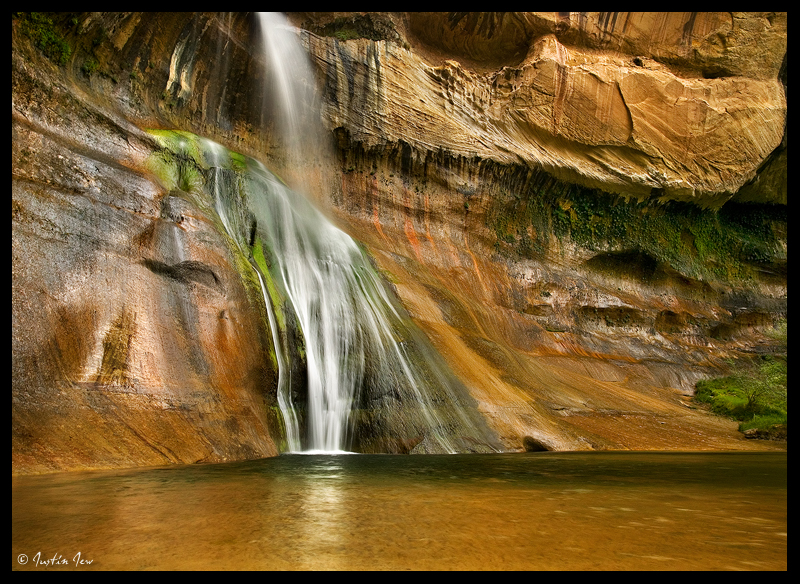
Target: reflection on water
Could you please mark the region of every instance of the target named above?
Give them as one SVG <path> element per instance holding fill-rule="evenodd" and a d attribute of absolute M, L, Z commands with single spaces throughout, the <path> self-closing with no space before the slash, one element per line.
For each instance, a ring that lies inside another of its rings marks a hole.
<path fill-rule="evenodd" d="M 77 569 L 497 569 L 509 570 L 558 569 L 787 569 L 787 453 L 657 453 L 603 452 L 490 455 L 430 455 L 408 456 L 368 455 L 295 455 L 250 462 L 121 471 L 76 473 L 12 478 L 12 569 L 74 569 L 77 553 L 85 563 Z"/>

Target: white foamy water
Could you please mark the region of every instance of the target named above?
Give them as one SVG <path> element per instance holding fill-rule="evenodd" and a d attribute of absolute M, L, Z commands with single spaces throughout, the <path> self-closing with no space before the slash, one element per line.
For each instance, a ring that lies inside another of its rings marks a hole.
<path fill-rule="evenodd" d="M 458 384 L 396 301 L 391 298 L 380 277 L 358 244 L 324 215 L 299 191 L 288 187 L 260 163 L 249 159 L 246 169 L 232 170 L 227 149 L 203 140 L 215 209 L 229 235 L 257 272 L 264 300 L 279 370 L 277 395 L 286 431 L 286 450 L 345 454 L 357 441 L 367 441 L 380 451 L 380 444 L 426 452 L 494 451 L 493 439 L 463 386 Z M 320 129 L 310 65 L 294 31 L 279 14 L 259 14 L 267 66 L 271 79 L 266 103 L 273 109 L 290 161 L 306 155 L 322 156 Z"/>

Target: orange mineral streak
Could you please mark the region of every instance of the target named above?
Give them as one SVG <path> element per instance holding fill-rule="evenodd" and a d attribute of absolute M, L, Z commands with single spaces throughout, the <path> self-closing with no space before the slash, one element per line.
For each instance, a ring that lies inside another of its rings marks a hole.
<path fill-rule="evenodd" d="M 416 256 L 418 260 L 422 261 L 422 257 L 420 253 L 420 244 L 415 232 L 413 224 L 410 217 L 406 217 L 404 223 L 404 232 L 408 241 L 411 245 Z"/>
<path fill-rule="evenodd" d="M 429 212 L 430 214 L 430 204 L 429 195 L 426 193 L 424 197 L 425 223 L 425 229 L 426 237 L 431 246 L 433 253 L 438 254 L 437 246 L 431 232 L 430 219 Z"/>
<path fill-rule="evenodd" d="M 378 232 L 382 239 L 388 242 L 388 238 L 383 231 L 381 226 L 378 207 L 374 205 L 373 210 L 373 224 L 377 232 Z"/>
<path fill-rule="evenodd" d="M 420 244 L 415 231 L 412 219 L 409 213 L 412 204 L 411 200 L 412 196 L 408 189 L 404 189 L 404 216 L 403 229 L 407 239 L 411 246 L 418 260 L 422 262 L 422 256 L 420 252 Z"/>
<path fill-rule="evenodd" d="M 674 356 L 660 360 L 620 349 L 632 346 L 619 340 L 628 334 L 632 342 L 665 342 L 615 328 L 579 333 L 569 330 L 547 330 L 535 314 L 527 314 L 510 306 L 514 282 L 504 265 L 486 260 L 491 254 L 479 236 L 464 237 L 463 222 L 430 225 L 439 253 L 420 254 L 419 242 L 407 209 L 389 206 L 403 216 L 383 217 L 384 236 L 378 237 L 372 228 L 367 235 L 357 221 L 349 220 L 350 228 L 366 242 L 379 266 L 391 275 L 403 304 L 478 402 L 478 408 L 509 449 L 521 449 L 525 436 L 531 436 L 557 450 L 617 449 L 770 450 L 786 448 L 778 443 L 744 439 L 735 422 L 719 419 L 702 410 L 691 400 L 691 390 L 699 376 Z M 572 310 L 569 299 L 537 292 L 526 301 L 540 305 L 546 301 L 557 317 Z M 529 285 L 544 291 L 553 290 L 553 275 L 532 273 Z"/>
<path fill-rule="evenodd" d="M 478 260 L 470 248 L 469 243 L 469 234 L 466 228 L 466 221 L 465 224 L 465 228 L 463 234 L 463 240 L 464 250 L 470 257 L 472 261 L 472 266 L 474 273 L 477 278 L 484 293 L 488 293 L 488 290 L 481 274 L 481 271 Z"/>
<path fill-rule="evenodd" d="M 368 203 L 372 208 L 372 221 L 375 228 L 383 240 L 388 242 L 388 238 L 383 231 L 380 220 L 380 202 L 377 195 L 378 188 L 376 176 L 372 176 L 368 183 L 369 195 Z"/>

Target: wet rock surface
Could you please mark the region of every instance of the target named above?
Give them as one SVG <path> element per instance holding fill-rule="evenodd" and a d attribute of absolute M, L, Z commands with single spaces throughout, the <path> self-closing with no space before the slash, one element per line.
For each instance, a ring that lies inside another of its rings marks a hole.
<path fill-rule="evenodd" d="M 709 449 L 778 447 L 777 441 L 745 440 L 733 424 L 692 409 L 687 400 L 697 379 L 718 373 L 730 356 L 762 350 L 769 341 L 761 332 L 786 314 L 786 13 L 654 17 L 619 13 L 519 15 L 364 15 L 305 13 L 291 17 L 310 32 L 300 35 L 319 71 L 324 122 L 337 155 L 332 164 L 292 170 L 312 177 L 317 199 L 369 251 L 414 319 L 465 385 L 509 450 L 521 450 L 525 436 L 535 436 L 553 449 L 632 448 Z M 274 139 L 274 120 L 262 100 L 265 75 L 253 18 L 247 14 L 62 13 L 51 18 L 73 50 L 64 64 L 48 59 L 12 17 L 12 469 L 17 472 L 240 459 L 275 455 L 281 429 L 275 415 L 275 378 L 259 295 L 211 212 L 190 184 L 168 189 L 145 163 L 158 148 L 143 129 L 161 127 L 193 131 L 291 174 Z M 389 452 L 408 452 L 419 446 L 415 439 L 381 442 Z M 731 237 L 712 239 L 702 224 Z M 714 215 L 695 215 L 709 205 Z"/>
<path fill-rule="evenodd" d="M 145 133 L 104 107 L 104 97 L 86 99 L 48 62 L 22 52 L 33 49 L 23 43 L 13 51 L 12 106 L 12 462 L 13 472 L 42 472 L 67 469 L 225 461 L 276 455 L 272 365 L 268 332 L 262 329 L 256 294 L 235 268 L 236 258 L 200 200 L 183 191 L 168 192 L 143 164 L 156 145 Z"/>
<path fill-rule="evenodd" d="M 766 430 L 760 429 L 751 429 L 743 432 L 746 439 L 762 440 L 787 441 L 787 426 L 784 424 L 776 424 Z"/>

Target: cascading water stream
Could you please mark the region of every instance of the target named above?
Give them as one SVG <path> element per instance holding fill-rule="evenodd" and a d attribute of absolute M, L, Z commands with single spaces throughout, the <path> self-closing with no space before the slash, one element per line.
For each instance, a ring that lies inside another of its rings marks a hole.
<path fill-rule="evenodd" d="M 360 257 L 360 252 L 350 238 L 337 229 L 296 194 L 273 185 L 280 194 L 264 220 L 273 228 L 273 257 L 278 258 L 280 280 L 295 312 L 305 341 L 308 382 L 307 422 L 309 450 L 338 451 L 343 449 L 350 415 L 363 374 L 363 340 L 356 329 L 358 325 L 353 304 L 354 291 L 352 260 Z M 290 164 L 311 150 L 319 154 L 318 129 L 314 127 L 312 111 L 316 112 L 310 65 L 295 35 L 282 15 L 274 13 L 259 13 L 266 62 L 271 73 L 272 101 L 277 107 L 279 133 Z"/>
<path fill-rule="evenodd" d="M 301 450 L 301 442 L 299 434 L 299 423 L 291 403 L 289 374 L 290 370 L 280 336 L 280 330 L 263 276 L 257 265 L 251 259 L 251 266 L 259 281 L 266 310 L 275 353 L 278 378 L 277 399 L 283 417 L 288 452 L 296 452 Z M 229 165 L 229 157 L 226 149 L 211 140 L 203 140 L 208 161 L 212 169 L 212 187 L 215 210 L 220 218 L 226 231 L 231 237 L 242 254 L 248 255 L 244 243 L 239 236 L 243 223 L 241 219 L 236 225 L 231 221 L 229 210 L 240 208 L 230 200 L 231 189 L 220 179 L 221 169 Z"/>
<path fill-rule="evenodd" d="M 402 352 L 392 323 L 401 321 L 375 272 L 355 242 L 346 234 L 334 226 L 302 196 L 265 174 L 256 176 L 258 192 L 268 195 L 250 203 L 261 233 L 268 239 L 265 243 L 269 250 L 273 276 L 287 299 L 287 309 L 292 309 L 303 337 L 306 356 L 308 395 L 307 400 L 308 450 L 330 452 L 343 451 L 349 441 L 350 415 L 358 404 L 369 366 L 374 370 L 372 375 L 395 380 L 416 392 L 418 405 L 426 405 L 419 388 L 420 383 Z M 434 431 L 440 425 L 430 413 L 430 408 L 422 407 L 420 411 L 426 418 L 426 425 Z M 456 452 L 455 448 L 443 434 L 435 438 L 445 451 Z"/>
<path fill-rule="evenodd" d="M 284 419 L 288 451 L 339 452 L 349 450 L 355 441 L 362 445 L 378 434 L 404 434 L 420 452 L 497 451 L 495 436 L 487 430 L 467 393 L 442 366 L 426 340 L 388 294 L 378 274 L 354 240 L 335 226 L 301 194 L 287 187 L 259 163 L 249 161 L 246 172 L 231 172 L 225 149 L 204 140 L 207 159 L 211 166 L 214 206 L 226 230 L 257 273 L 267 311 L 278 367 L 278 402 Z M 260 18 L 269 68 L 276 77 L 271 85 L 278 90 L 271 103 L 278 107 L 289 155 L 298 157 L 308 139 L 314 142 L 306 108 L 315 100 L 302 92 L 312 89 L 308 84 L 308 70 L 298 76 L 307 82 L 299 87 L 292 81 L 303 66 L 298 60 L 306 58 L 294 33 L 279 16 L 261 14 Z M 306 395 L 300 395 L 290 376 L 297 358 L 304 359 Z"/>

